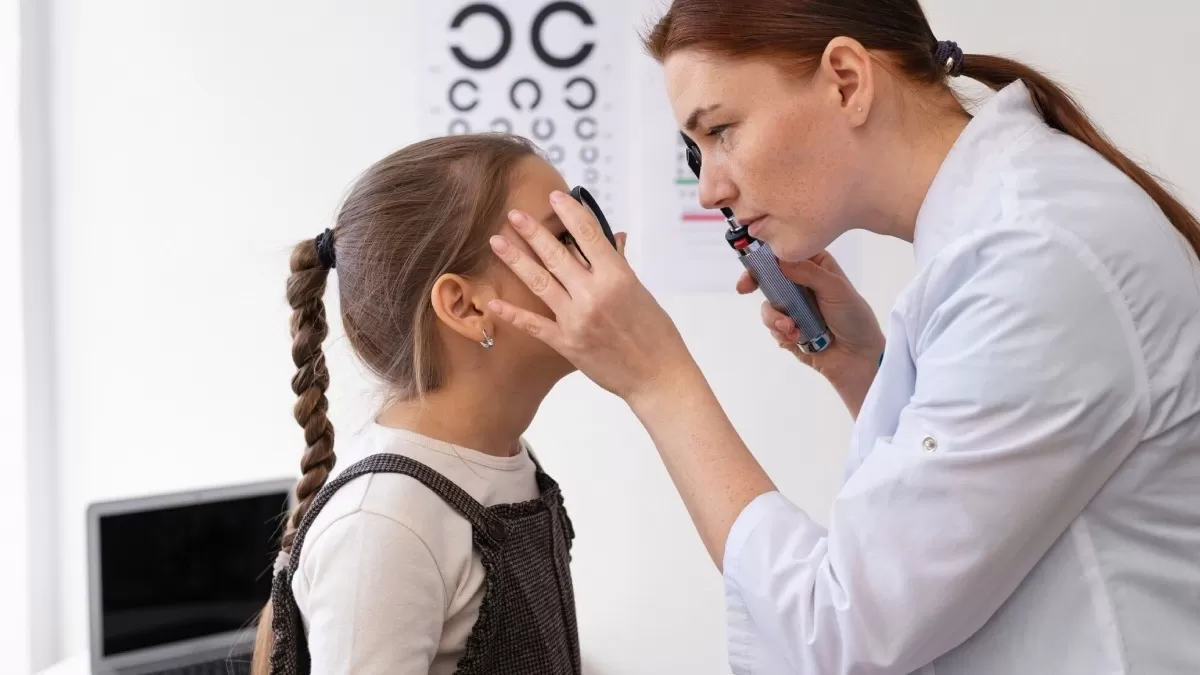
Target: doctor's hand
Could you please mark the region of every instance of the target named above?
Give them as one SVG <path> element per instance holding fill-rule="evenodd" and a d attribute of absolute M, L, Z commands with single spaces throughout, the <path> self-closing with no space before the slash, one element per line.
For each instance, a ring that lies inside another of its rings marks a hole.
<path fill-rule="evenodd" d="M 819 308 L 833 336 L 833 342 L 825 351 L 809 355 L 795 346 L 801 335 L 793 320 L 766 302 L 762 305 L 761 320 L 778 344 L 824 376 L 836 389 L 853 416 L 857 415 L 867 391 L 877 372 L 879 359 L 884 347 L 884 337 L 875 314 L 867 302 L 857 291 L 831 254 L 823 252 L 808 260 L 795 263 L 780 261 L 780 269 L 787 278 L 810 289 L 816 297 Z M 747 271 L 738 280 L 736 290 L 743 295 L 753 292 L 759 287 Z"/>
<path fill-rule="evenodd" d="M 492 251 L 552 310 L 552 319 L 499 300 L 489 302 L 489 309 L 501 319 L 539 339 L 565 357 L 589 378 L 635 407 L 636 398 L 651 399 L 664 395 L 659 386 L 681 381 L 688 370 L 698 370 L 672 320 L 634 274 L 623 255 L 623 236 L 617 240 L 622 250 L 614 249 L 589 211 L 570 196 L 557 191 L 551 194 L 551 205 L 589 262 L 588 268 L 545 227 L 526 213 L 515 210 L 508 215 L 513 228 L 528 244 L 537 257 L 530 256 L 500 234 L 491 238 Z"/>

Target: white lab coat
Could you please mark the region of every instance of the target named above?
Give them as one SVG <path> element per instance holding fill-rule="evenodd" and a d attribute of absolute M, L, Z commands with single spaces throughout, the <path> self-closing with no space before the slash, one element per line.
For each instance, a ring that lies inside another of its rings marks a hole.
<path fill-rule="evenodd" d="M 882 366 L 858 416 L 843 488 L 831 510 L 829 529 L 819 526 L 778 492 L 762 496 L 740 513 L 729 538 L 724 558 L 730 662 L 738 675 L 804 674 L 1071 675 L 1200 673 L 1200 263 L 1153 202 L 1129 179 L 1084 145 L 1045 126 L 1019 81 L 996 94 L 972 120 L 945 160 L 918 215 L 914 246 L 919 271 L 891 312 Z"/>

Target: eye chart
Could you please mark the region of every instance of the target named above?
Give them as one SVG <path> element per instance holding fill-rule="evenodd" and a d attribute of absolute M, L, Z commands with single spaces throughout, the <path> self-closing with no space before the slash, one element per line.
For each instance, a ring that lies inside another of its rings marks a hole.
<path fill-rule="evenodd" d="M 673 215 L 676 220 L 671 228 L 681 250 L 687 251 L 689 258 L 704 266 L 705 272 L 691 272 L 700 278 L 688 284 L 689 287 L 715 291 L 719 286 L 708 289 L 702 280 L 722 278 L 712 273 L 718 271 L 725 274 L 738 273 L 742 270 L 734 252 L 724 238 L 724 232 L 729 228 L 720 210 L 703 208 L 700 204 L 698 190 L 698 180 L 687 164 L 686 147 L 681 137 L 675 132 L 674 183 L 675 211 Z M 722 279 L 725 287 L 729 285 L 727 279 Z"/>
<path fill-rule="evenodd" d="M 421 3 L 419 32 L 424 66 L 420 90 L 422 130 L 428 137 L 492 131 L 516 133 L 533 141 L 571 186 L 582 185 L 590 191 L 614 226 L 625 222 L 627 188 L 623 183 L 628 142 L 622 128 L 625 116 L 625 53 L 628 41 L 624 3 L 607 0 L 512 0 L 485 2 L 435 0 Z"/>

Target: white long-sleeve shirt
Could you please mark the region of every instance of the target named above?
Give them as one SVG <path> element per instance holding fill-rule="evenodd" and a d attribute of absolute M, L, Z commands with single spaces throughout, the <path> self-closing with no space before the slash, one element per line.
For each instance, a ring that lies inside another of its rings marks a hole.
<path fill-rule="evenodd" d="M 1019 81 L 995 95 L 970 123 L 946 158 L 918 215 L 914 245 L 919 270 L 891 313 L 882 366 L 858 416 L 843 488 L 836 500 L 826 530 L 777 492 L 759 497 L 737 519 L 725 550 L 729 653 L 735 674 L 873 675 L 917 672 L 941 675 L 1200 674 L 1200 264 L 1155 204 L 1135 184 L 1084 145 L 1046 126 Z"/>
<path fill-rule="evenodd" d="M 357 477 L 337 491 L 313 522 L 301 550 L 298 570 L 291 583 L 307 632 L 313 674 L 451 675 L 454 671 L 476 621 L 485 588 L 485 573 L 479 553 L 473 548 L 471 524 L 431 490 L 409 476 L 383 473 Z M 496 457 L 405 431 L 372 424 L 338 449 L 337 473 L 369 455 L 385 452 L 407 456 L 439 472 L 485 506 L 537 499 L 536 468 L 526 448 L 514 457 Z"/>

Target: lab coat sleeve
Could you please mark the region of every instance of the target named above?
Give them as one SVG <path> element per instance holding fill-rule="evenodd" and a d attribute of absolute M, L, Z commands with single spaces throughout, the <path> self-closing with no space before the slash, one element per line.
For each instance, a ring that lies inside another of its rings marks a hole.
<path fill-rule="evenodd" d="M 1132 321 L 1109 275 L 1079 242 L 1047 225 L 992 233 L 943 253 L 924 278 L 908 333 L 917 374 L 914 393 L 891 437 L 881 439 L 835 500 L 826 531 L 778 493 L 766 494 L 749 505 L 736 521 L 724 551 L 730 658 L 735 673 L 872 674 L 915 672 L 966 640 L 989 619 L 1139 442 L 1148 416 L 1148 385 Z"/>

